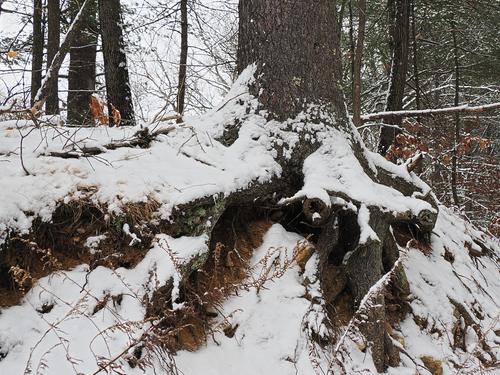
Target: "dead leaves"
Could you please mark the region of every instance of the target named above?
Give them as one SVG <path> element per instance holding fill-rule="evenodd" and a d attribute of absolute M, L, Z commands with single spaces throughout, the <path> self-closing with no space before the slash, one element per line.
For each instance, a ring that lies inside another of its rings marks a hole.
<path fill-rule="evenodd" d="M 107 104 L 105 101 L 94 95 L 90 95 L 90 101 L 89 105 L 93 120 L 99 124 L 104 125 L 109 125 L 109 119 L 106 108 Z M 112 111 L 111 116 L 113 120 L 113 124 L 116 126 L 120 126 L 121 122 L 121 114 L 119 110 L 111 103 L 111 109 Z"/>

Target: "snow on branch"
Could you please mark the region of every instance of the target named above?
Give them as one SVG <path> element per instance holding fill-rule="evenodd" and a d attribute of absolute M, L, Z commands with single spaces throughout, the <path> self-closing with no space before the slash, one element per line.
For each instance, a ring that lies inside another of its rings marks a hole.
<path fill-rule="evenodd" d="M 368 114 L 361 116 L 363 122 L 386 119 L 388 118 L 409 117 L 440 115 L 444 115 L 454 113 L 479 113 L 496 109 L 500 109 L 500 102 L 479 106 L 470 106 L 467 104 L 460 106 L 454 107 L 433 109 L 415 110 L 389 111 Z"/>

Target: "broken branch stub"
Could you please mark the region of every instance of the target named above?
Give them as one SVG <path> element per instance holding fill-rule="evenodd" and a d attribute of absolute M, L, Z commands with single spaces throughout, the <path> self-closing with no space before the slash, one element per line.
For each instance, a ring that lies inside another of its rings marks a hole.
<path fill-rule="evenodd" d="M 331 213 L 331 206 L 328 206 L 325 202 L 318 198 L 306 198 L 303 203 L 303 211 L 307 219 L 312 225 L 317 226 L 321 226 L 325 224 L 329 218 Z"/>

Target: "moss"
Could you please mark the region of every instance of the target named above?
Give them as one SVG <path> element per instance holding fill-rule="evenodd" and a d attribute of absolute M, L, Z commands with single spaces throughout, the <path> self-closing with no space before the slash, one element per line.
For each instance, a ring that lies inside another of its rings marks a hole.
<path fill-rule="evenodd" d="M 188 217 L 184 218 L 183 223 L 181 226 L 180 231 L 185 234 L 193 236 L 198 236 L 205 233 L 209 234 L 219 218 L 223 213 L 226 207 L 226 200 L 217 196 L 214 199 L 214 204 L 210 206 L 202 206 L 195 209 Z"/>
<path fill-rule="evenodd" d="M 207 251 L 194 257 L 189 263 L 185 265 L 185 269 L 183 270 L 184 274 L 191 274 L 192 272 L 202 268 L 205 263 L 209 258 L 209 251 Z"/>
<path fill-rule="evenodd" d="M 217 222 L 225 211 L 226 207 L 226 199 L 222 197 L 215 197 L 213 205 L 208 207 L 206 206 L 196 208 L 190 216 L 185 218 L 179 230 L 180 233 L 192 236 L 198 236 L 204 234 L 208 235 L 207 245 L 209 245 L 211 233 Z M 185 274 L 189 274 L 194 271 L 203 267 L 203 266 L 210 256 L 208 250 L 207 252 L 200 254 L 194 258 L 187 264 L 185 266 L 184 270 Z"/>
<path fill-rule="evenodd" d="M 119 216 L 115 217 L 112 224 L 116 231 L 122 231 L 123 227 L 123 226 L 126 222 L 126 220 L 124 216 Z"/>

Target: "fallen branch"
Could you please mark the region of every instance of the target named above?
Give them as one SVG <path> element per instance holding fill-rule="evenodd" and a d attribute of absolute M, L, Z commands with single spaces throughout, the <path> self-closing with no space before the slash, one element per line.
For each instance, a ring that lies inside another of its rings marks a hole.
<path fill-rule="evenodd" d="M 500 109 L 500 102 L 495 103 L 479 106 L 470 106 L 467 104 L 460 106 L 454 107 L 433 109 L 415 110 L 393 111 L 380 112 L 368 114 L 361 116 L 361 120 L 364 122 L 386 119 L 390 118 L 411 117 L 423 116 L 444 115 L 455 113 L 479 113 L 496 109 Z"/>
<path fill-rule="evenodd" d="M 84 157 L 93 157 L 104 153 L 108 150 L 114 150 L 125 147 L 132 148 L 138 147 L 141 148 L 148 148 L 153 140 L 154 140 L 160 135 L 167 135 L 177 127 L 175 126 L 164 127 L 152 132 L 147 128 L 137 131 L 130 139 L 118 142 L 114 142 L 104 145 L 101 147 L 79 147 L 78 150 L 58 152 L 50 152 L 44 155 L 45 156 L 57 157 L 67 159 L 76 159 Z"/>

